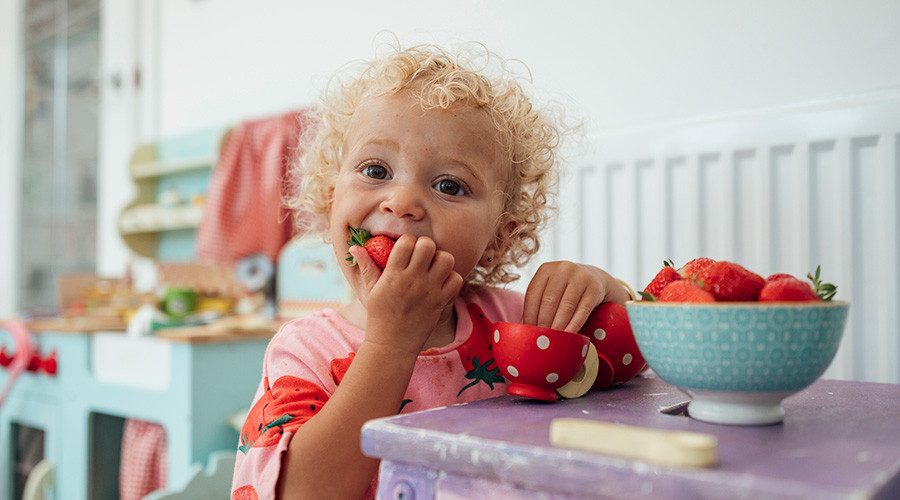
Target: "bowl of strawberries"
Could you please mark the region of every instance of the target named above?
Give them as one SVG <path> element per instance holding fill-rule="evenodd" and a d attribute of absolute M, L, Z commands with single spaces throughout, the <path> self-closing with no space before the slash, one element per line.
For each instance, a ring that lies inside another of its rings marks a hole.
<path fill-rule="evenodd" d="M 687 409 L 688 416 L 707 422 L 738 425 L 763 425 L 781 422 L 785 415 L 782 401 L 812 384 L 825 372 L 838 350 L 849 313 L 849 303 L 833 300 L 837 287 L 821 281 L 819 268 L 804 281 L 783 272 L 765 278 L 733 262 L 698 258 L 678 268 L 668 261 L 641 294 L 643 300 L 626 303 L 628 316 L 638 346 L 647 363 L 660 378 L 691 396 Z"/>

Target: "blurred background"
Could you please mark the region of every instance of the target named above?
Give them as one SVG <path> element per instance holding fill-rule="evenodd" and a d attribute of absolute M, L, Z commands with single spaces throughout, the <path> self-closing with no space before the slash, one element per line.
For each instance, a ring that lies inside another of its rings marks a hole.
<path fill-rule="evenodd" d="M 710 0 L 621 2 L 516 0 L 439 2 L 423 1 L 311 3 L 283 0 L 1 0 L 0 15 L 0 277 L 0 318 L 21 314 L 51 314 L 58 307 L 57 278 L 60 273 L 88 271 L 119 277 L 154 260 L 135 252 L 124 240 L 118 223 L 124 209 L 135 199 L 138 188 L 129 166 L 138 145 L 237 125 L 246 120 L 277 115 L 314 104 L 320 88 L 345 62 L 372 57 L 387 29 L 403 44 L 478 41 L 504 57 L 520 59 L 531 71 L 538 100 L 562 102 L 571 118 L 584 122 L 584 144 L 618 134 L 859 96 L 894 94 L 900 91 L 900 3 L 892 0 L 719 2 Z M 642 285 L 661 262 L 654 253 L 642 266 L 628 265 L 619 274 Z M 580 251 L 579 256 L 617 273 L 613 259 Z M 545 258 L 570 253 L 558 243 L 549 246 Z M 700 232 L 702 220 L 686 220 L 687 231 Z M 572 159 L 583 155 L 576 142 L 568 146 Z M 894 371 L 868 377 L 897 380 Z M 897 259 L 892 256 L 888 274 L 896 277 Z M 678 255 L 661 255 L 684 260 L 692 256 L 689 249 Z M 886 356 L 896 360 L 896 342 Z"/>

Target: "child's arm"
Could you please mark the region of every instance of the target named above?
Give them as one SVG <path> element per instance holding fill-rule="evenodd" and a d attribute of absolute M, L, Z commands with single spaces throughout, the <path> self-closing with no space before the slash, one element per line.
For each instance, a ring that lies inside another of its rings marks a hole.
<path fill-rule="evenodd" d="M 578 331 L 595 307 L 605 302 L 614 302 L 622 304 L 631 298 L 627 289 L 616 279 L 603 270 L 593 266 L 564 261 L 557 261 L 542 264 L 529 284 L 525 296 L 523 316 L 523 323 L 553 328 L 573 332 Z"/>
<path fill-rule="evenodd" d="M 454 260 L 450 254 L 436 251 L 433 240 L 405 235 L 397 241 L 383 275 L 360 246 L 351 250 L 359 265 L 367 291 L 358 298 L 367 308 L 365 340 L 337 389 L 318 414 L 301 426 L 293 437 L 284 456 L 277 490 L 278 498 L 359 498 L 377 472 L 378 460 L 363 456 L 360 449 L 360 429 L 367 420 L 396 414 L 399 410 L 420 350 L 433 331 L 447 306 L 459 292 L 463 279 L 453 270 Z"/>

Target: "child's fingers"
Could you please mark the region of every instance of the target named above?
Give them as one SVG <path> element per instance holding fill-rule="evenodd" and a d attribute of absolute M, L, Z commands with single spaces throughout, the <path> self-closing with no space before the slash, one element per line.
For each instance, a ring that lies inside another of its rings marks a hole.
<path fill-rule="evenodd" d="M 523 306 L 523 312 L 522 323 L 532 325 L 537 325 L 538 318 L 538 314 L 540 310 L 540 304 L 544 289 L 546 286 L 546 279 L 541 279 L 540 270 L 538 272 L 529 283 L 526 291 Z"/>
<path fill-rule="evenodd" d="M 525 305 L 523 322 L 543 327 L 552 327 L 568 284 L 565 278 L 561 280 L 548 273 L 538 273 L 526 291 Z"/>
<path fill-rule="evenodd" d="M 570 332 L 578 332 L 586 322 L 591 313 L 599 304 L 599 298 L 588 293 L 583 293 L 568 323 L 563 329 Z"/>
<path fill-rule="evenodd" d="M 550 324 L 550 328 L 569 331 L 570 323 L 578 314 L 580 302 L 585 298 L 585 287 L 576 282 L 567 282 L 561 297 L 559 297 Z M 574 332 L 578 330 L 570 330 Z"/>
<path fill-rule="evenodd" d="M 416 239 L 415 241 L 413 250 L 409 260 L 409 267 L 412 267 L 416 269 L 427 270 L 430 268 L 435 257 L 436 249 L 436 245 L 432 239 L 424 236 Z"/>
<path fill-rule="evenodd" d="M 393 247 L 386 267 L 394 267 L 398 269 L 402 269 L 408 267 L 416 244 L 416 237 L 410 234 L 403 234 L 398 238 Z"/>
<path fill-rule="evenodd" d="M 442 290 L 447 300 L 448 305 L 458 295 L 461 290 L 464 283 L 464 280 L 460 274 L 451 270 L 443 284 Z"/>

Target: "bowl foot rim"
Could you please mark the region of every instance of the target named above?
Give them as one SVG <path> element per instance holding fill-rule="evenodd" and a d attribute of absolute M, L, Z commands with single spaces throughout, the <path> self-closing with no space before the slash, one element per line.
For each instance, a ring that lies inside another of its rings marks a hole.
<path fill-rule="evenodd" d="M 725 393 L 709 391 L 685 391 L 691 398 L 686 411 L 690 417 L 698 420 L 711 423 L 733 425 L 770 425 L 782 422 L 785 414 L 781 401 L 794 392 L 738 393 Z"/>

